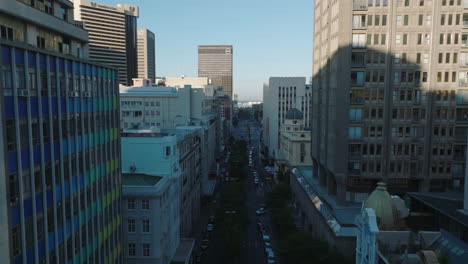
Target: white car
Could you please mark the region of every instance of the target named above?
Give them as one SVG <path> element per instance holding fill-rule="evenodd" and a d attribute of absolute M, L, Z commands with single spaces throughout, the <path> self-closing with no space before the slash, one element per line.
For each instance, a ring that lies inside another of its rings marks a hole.
<path fill-rule="evenodd" d="M 261 208 L 257 210 L 256 209 L 256 213 L 257 215 L 261 215 L 265 214 L 266 211 L 265 208 L 261 207 L 263 208 Z"/>

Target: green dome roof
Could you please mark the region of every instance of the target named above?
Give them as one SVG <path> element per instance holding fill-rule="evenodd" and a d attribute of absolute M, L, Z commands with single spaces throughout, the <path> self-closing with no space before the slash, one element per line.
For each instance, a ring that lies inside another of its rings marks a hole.
<path fill-rule="evenodd" d="M 383 230 L 390 229 L 395 226 L 399 219 L 397 210 L 390 195 L 386 189 L 386 184 L 382 182 L 378 182 L 378 187 L 370 194 L 365 203 L 365 208 L 372 208 L 375 212 L 376 217 L 379 228 Z"/>

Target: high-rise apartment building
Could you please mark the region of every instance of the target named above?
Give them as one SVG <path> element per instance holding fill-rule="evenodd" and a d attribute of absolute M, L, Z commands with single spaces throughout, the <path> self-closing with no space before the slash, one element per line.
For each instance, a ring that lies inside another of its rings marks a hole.
<path fill-rule="evenodd" d="M 86 59 L 88 35 L 81 23 L 73 21 L 73 5 L 67 1 L 0 1 L 0 177 L 0 255 L 3 263 L 122 263 L 121 250 L 120 168 L 119 116 L 117 72 L 102 65 L 93 63 Z"/>
<path fill-rule="evenodd" d="M 137 47 L 138 53 L 137 51 L 138 59 L 138 78 L 150 79 L 154 83 L 156 75 L 155 56 L 155 34 L 149 30 L 144 28 L 137 28 Z"/>
<path fill-rule="evenodd" d="M 198 48 L 198 77 L 208 77 L 212 82 L 215 88 L 220 87 L 224 87 L 224 93 L 232 98 L 233 94 L 233 49 L 232 45 L 199 45 Z"/>
<path fill-rule="evenodd" d="M 138 77 L 137 50 L 137 19 L 139 15 L 139 7 L 125 4 L 119 4 L 116 6 L 102 4 L 85 0 L 73 0 L 75 19 L 84 22 L 85 29 L 89 32 L 89 39 L 90 59 L 99 62 L 112 66 L 118 69 L 119 75 L 119 84 L 132 85 L 132 78 Z"/>
<path fill-rule="evenodd" d="M 397 1 L 375 0 L 333 1 L 315 0 L 312 123 L 312 152 L 314 175 L 330 195 L 337 195 L 339 201 L 362 201 L 380 180 L 386 181 L 391 192 L 444 190 L 464 175 L 468 116 L 468 53 L 465 49 L 468 45 L 468 25 L 467 1 Z"/>
<path fill-rule="evenodd" d="M 311 97 L 311 89 L 309 85 L 306 85 L 306 77 L 270 77 L 268 84 L 264 84 L 263 91 L 263 145 L 267 148 L 269 156 L 274 158 L 278 156 L 280 145 L 280 126 L 284 123 L 287 112 L 294 107 L 304 113 L 309 113 L 309 108 Z M 303 115 L 304 127 L 309 127 L 309 115 Z"/>

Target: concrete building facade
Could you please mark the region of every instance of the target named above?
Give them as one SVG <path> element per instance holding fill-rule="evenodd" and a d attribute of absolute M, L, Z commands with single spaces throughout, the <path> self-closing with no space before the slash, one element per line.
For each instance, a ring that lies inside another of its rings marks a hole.
<path fill-rule="evenodd" d="M 280 126 L 284 123 L 286 114 L 290 109 L 295 108 L 299 110 L 303 113 L 308 113 L 310 104 L 311 94 L 310 86 L 306 85 L 306 77 L 270 77 L 268 84 L 264 84 L 263 93 L 263 144 L 267 149 L 268 155 L 273 158 L 278 157 L 280 145 Z M 310 121 L 307 115 L 303 115 L 304 127 L 310 127 Z"/>
<path fill-rule="evenodd" d="M 372 0 L 336 1 L 323 1 L 315 1 L 314 36 L 312 130 L 312 152 L 314 173 L 322 186 L 326 186 L 332 195 L 336 195 L 341 203 L 345 201 L 361 201 L 366 198 L 371 189 L 380 180 L 387 182 L 390 190 L 395 193 L 403 193 L 407 191 L 433 191 L 446 189 L 455 181 L 460 181 L 465 169 L 467 118 L 468 114 L 467 101 L 466 53 L 464 49 L 468 45 L 466 27 L 468 20 L 465 13 L 466 1 L 376 1 Z"/>
<path fill-rule="evenodd" d="M 89 47 L 91 60 L 107 64 L 118 69 L 119 75 L 119 84 L 131 85 L 132 79 L 138 76 L 137 49 L 137 19 L 139 15 L 139 7 L 125 4 L 119 4 L 115 6 L 98 3 L 85 0 L 73 0 L 74 6 L 74 13 L 75 19 L 84 22 L 84 27 L 89 33 Z"/>
<path fill-rule="evenodd" d="M 198 77 L 206 77 L 210 79 L 212 83 L 215 88 L 220 87 L 224 88 L 225 95 L 229 96 L 232 100 L 233 96 L 233 49 L 232 45 L 199 45 L 198 48 Z"/>
<path fill-rule="evenodd" d="M 124 238 L 124 257 L 125 263 L 147 263 L 166 264 L 170 263 L 175 254 L 180 242 L 180 209 L 181 171 L 179 164 L 179 156 L 176 136 L 157 132 L 150 130 L 125 130 L 122 134 L 122 179 Z"/>
<path fill-rule="evenodd" d="M 137 28 L 137 45 L 138 67 L 138 78 L 150 79 L 153 83 L 155 82 L 156 72 L 155 46 L 155 34 L 149 30 L 145 28 Z"/>
<path fill-rule="evenodd" d="M 73 21 L 73 4 L 68 1 L 0 1 L 0 8 L 0 174 L 0 255 L 3 263 L 122 263 L 120 192 L 121 188 L 119 123 L 118 82 L 116 70 L 87 60 L 88 34 L 79 22 Z"/>

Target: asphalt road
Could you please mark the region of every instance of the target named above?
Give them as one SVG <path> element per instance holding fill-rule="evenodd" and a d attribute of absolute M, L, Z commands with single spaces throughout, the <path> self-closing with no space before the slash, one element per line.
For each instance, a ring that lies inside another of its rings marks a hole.
<path fill-rule="evenodd" d="M 257 222 L 261 222 L 266 226 L 268 233 L 271 233 L 271 218 L 268 212 L 261 216 L 256 216 L 256 210 L 260 208 L 265 202 L 265 194 L 272 190 L 262 174 L 263 170 L 259 157 L 260 131 L 260 127 L 258 123 L 252 120 L 240 120 L 238 126 L 232 129 L 232 135 L 237 139 L 250 140 L 249 149 L 253 146 L 254 148 L 253 158 L 256 166 L 249 168 L 249 175 L 247 181 L 247 204 L 249 220 L 249 225 L 245 233 L 242 245 L 242 252 L 237 263 L 248 264 L 260 264 L 265 263 L 264 243 L 261 235 L 257 228 Z M 224 257 L 222 239 L 216 228 L 210 235 L 211 239 L 209 248 L 206 251 L 202 263 L 212 264 L 229 263 L 234 263 Z M 254 169 L 258 171 L 259 183 L 255 185 L 253 173 Z M 219 204 L 217 204 L 212 207 L 213 212 Z M 273 240 L 273 246 L 275 245 Z"/>

